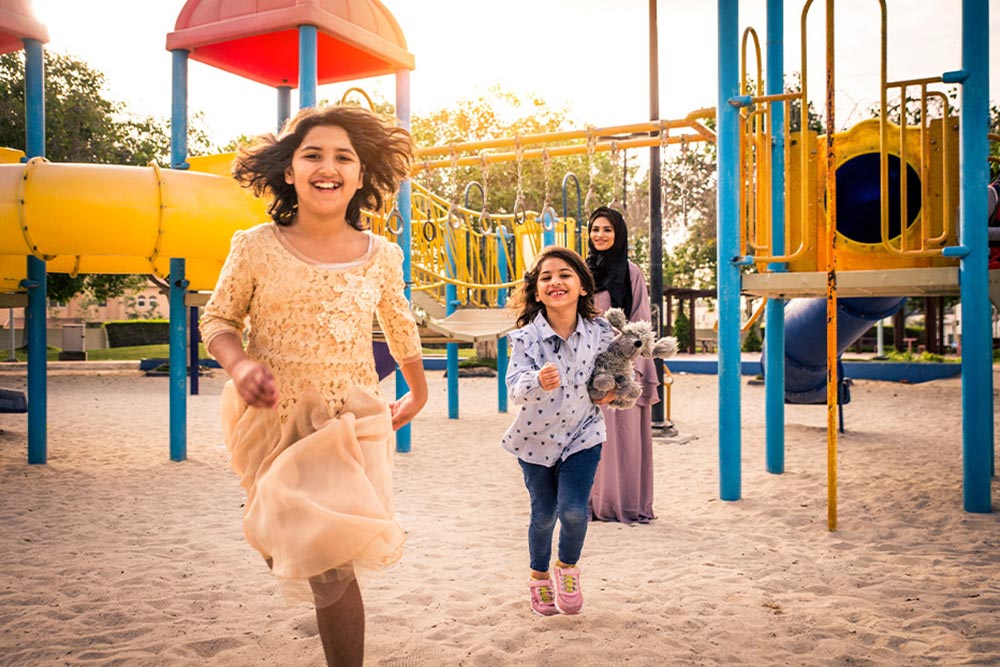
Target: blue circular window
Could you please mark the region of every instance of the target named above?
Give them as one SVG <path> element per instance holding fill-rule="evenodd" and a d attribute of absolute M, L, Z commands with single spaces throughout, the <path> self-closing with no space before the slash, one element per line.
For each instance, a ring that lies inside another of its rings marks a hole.
<path fill-rule="evenodd" d="M 880 157 L 878 153 L 866 153 L 850 159 L 838 168 L 836 174 L 837 206 L 837 230 L 845 237 L 859 243 L 876 244 L 881 242 L 880 167 Z M 889 185 L 889 238 L 897 238 L 900 234 L 901 207 L 900 203 L 901 163 L 898 156 L 888 155 Z M 907 163 L 906 172 L 907 229 L 918 218 L 921 207 L 921 186 L 919 174 Z"/>

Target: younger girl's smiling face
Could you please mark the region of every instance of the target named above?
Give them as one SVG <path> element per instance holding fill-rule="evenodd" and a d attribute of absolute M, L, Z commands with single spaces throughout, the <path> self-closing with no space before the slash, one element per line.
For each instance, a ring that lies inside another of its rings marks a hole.
<path fill-rule="evenodd" d="M 302 142 L 293 154 L 291 163 L 285 174 L 285 181 L 295 187 L 299 208 L 299 215 L 344 215 L 350 201 L 363 184 L 363 167 L 346 130 L 338 126 L 322 125 L 311 128 L 305 135 Z"/>
<path fill-rule="evenodd" d="M 594 247 L 599 251 L 603 252 L 609 250 L 614 245 L 615 239 L 615 231 L 611 221 L 604 217 L 595 218 L 590 227 L 590 239 Z"/>
<path fill-rule="evenodd" d="M 579 276 L 569 264 L 557 257 L 548 257 L 540 264 L 536 287 L 536 297 L 545 307 L 547 311 L 571 310 L 576 312 L 578 299 L 585 294 Z"/>

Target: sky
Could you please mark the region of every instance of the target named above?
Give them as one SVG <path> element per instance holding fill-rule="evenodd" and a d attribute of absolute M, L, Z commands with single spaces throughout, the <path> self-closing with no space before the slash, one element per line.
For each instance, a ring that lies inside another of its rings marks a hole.
<path fill-rule="evenodd" d="M 417 66 L 411 76 L 411 103 L 414 114 L 436 111 L 460 100 L 482 97 L 495 85 L 516 93 L 543 96 L 552 108 L 566 107 L 580 125 L 608 126 L 640 122 L 650 119 L 648 0 L 382 0 L 399 22 Z M 164 44 L 185 1 L 181 0 L 32 0 L 36 17 L 49 28 L 48 48 L 72 55 L 107 75 L 107 97 L 125 102 L 134 113 L 170 117 L 171 57 Z M 716 3 L 710 0 L 658 0 L 660 118 L 676 118 L 716 103 Z M 933 76 L 960 68 L 961 0 L 888 0 L 888 73 L 891 80 Z M 192 60 L 189 65 L 189 113 L 202 112 L 212 139 L 222 144 L 236 137 L 276 129 L 277 107 L 275 90 Z M 837 0 L 837 124 L 843 128 L 869 116 L 868 108 L 878 100 L 879 8 L 878 0 Z M 807 22 L 809 87 L 822 107 L 824 52 L 824 2 L 814 2 Z M 785 2 L 785 72 L 801 71 L 799 30 L 802 1 Z M 394 98 L 394 76 L 319 87 L 319 99 L 338 100 L 346 89 L 356 85 L 391 102 Z M 740 0 L 740 31 L 751 25 L 766 45 L 766 0 Z M 991 99 L 1000 101 L 1000 60 L 996 36 L 991 45 Z M 990 33 L 1000 36 L 1000 0 L 990 0 Z M 297 95 L 293 90 L 292 105 L 297 109 Z"/>

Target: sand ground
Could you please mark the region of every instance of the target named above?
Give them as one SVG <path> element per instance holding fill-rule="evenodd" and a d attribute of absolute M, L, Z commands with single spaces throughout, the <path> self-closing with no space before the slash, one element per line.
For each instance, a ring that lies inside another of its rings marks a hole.
<path fill-rule="evenodd" d="M 786 473 L 774 476 L 764 470 L 763 386 L 742 384 L 742 500 L 719 500 L 717 377 L 679 374 L 672 391 L 671 416 L 682 433 L 696 436 L 685 444 L 658 442 L 655 449 L 656 520 L 649 525 L 591 524 L 582 562 L 586 607 L 580 616 L 534 617 L 528 610 L 526 588 L 528 501 L 517 464 L 497 443 L 512 416 L 498 413 L 495 378 L 461 379 L 460 420 L 448 420 L 445 379 L 429 373 L 431 400 L 413 426 L 412 452 L 395 456 L 396 507 L 408 537 L 404 559 L 364 586 L 368 620 L 366 665 L 426 665 L 997 665 L 1000 657 L 1000 484 L 993 479 L 993 514 L 969 514 L 962 510 L 961 381 L 955 378 L 917 385 L 856 381 L 839 445 L 839 529 L 827 530 L 826 410 L 818 406 L 786 407 Z M 201 379 L 201 394 L 188 399 L 188 460 L 169 461 L 167 378 L 116 371 L 79 373 L 52 371 L 49 379 L 48 464 L 26 465 L 26 415 L 0 415 L 0 666 L 323 666 L 313 613 L 307 606 L 286 607 L 262 560 L 243 540 L 240 520 L 244 495 L 228 463 L 217 414 L 222 372 Z M 0 387 L 24 389 L 24 376 L 0 375 Z"/>

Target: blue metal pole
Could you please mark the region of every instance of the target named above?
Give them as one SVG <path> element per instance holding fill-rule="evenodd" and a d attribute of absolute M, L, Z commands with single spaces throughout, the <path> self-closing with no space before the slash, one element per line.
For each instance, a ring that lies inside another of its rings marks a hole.
<path fill-rule="evenodd" d="M 401 183 L 397 197 L 397 207 L 402 217 L 402 231 L 398 238 L 398 242 L 403 252 L 403 276 L 406 298 L 411 301 L 412 269 L 411 212 L 411 182 L 408 180 Z M 410 91 L 409 70 L 401 70 L 396 73 L 396 113 L 399 126 L 409 130 L 411 122 Z M 396 432 L 396 451 L 403 453 L 410 452 L 412 438 L 411 425 L 407 424 Z M 405 395 L 409 388 L 403 375 L 397 366 L 395 374 L 396 399 Z"/>
<path fill-rule="evenodd" d="M 784 473 L 784 401 L 785 389 L 784 366 L 784 338 L 785 334 L 784 305 L 782 299 L 772 298 L 767 303 L 765 313 L 765 342 L 767 349 L 773 352 L 766 357 L 765 379 L 766 471 L 776 473 Z M 784 152 L 785 148 L 784 127 L 784 102 L 775 102 L 770 105 L 771 158 L 772 246 L 774 253 L 784 254 L 785 242 Z M 783 0 L 767 0 L 767 35 L 765 92 L 770 95 L 783 93 Z M 768 268 L 774 272 L 785 272 L 785 263 L 771 263 Z"/>
<path fill-rule="evenodd" d="M 733 261 L 739 253 L 739 158 L 738 109 L 728 101 L 738 94 L 739 60 L 738 0 L 718 0 L 718 101 L 717 105 L 718 189 L 717 256 L 719 307 L 719 435 L 720 497 L 724 500 L 738 500 L 741 496 L 741 424 L 740 383 L 741 361 L 740 338 L 740 294 L 741 286 L 739 270 Z"/>
<path fill-rule="evenodd" d="M 185 277 L 185 260 L 181 258 L 170 258 L 170 338 L 169 342 L 170 426 L 170 459 L 174 461 L 182 461 L 186 459 L 186 346 L 187 330 L 186 307 L 184 301 L 188 283 Z"/>
<path fill-rule="evenodd" d="M 509 361 L 508 352 L 508 339 L 505 335 L 497 339 L 497 367 L 498 389 L 498 412 L 503 413 L 508 412 L 508 394 L 505 380 Z M 500 282 L 509 282 L 509 275 L 507 261 L 507 231 L 503 225 L 498 225 L 496 230 L 497 256 Z M 505 287 L 498 290 L 497 305 L 499 309 L 505 307 L 507 301 L 508 291 Z"/>
<path fill-rule="evenodd" d="M 170 460 L 181 461 L 186 460 L 186 385 L 187 317 L 185 299 L 187 284 L 185 277 L 185 260 L 181 258 L 170 258 L 170 287 L 169 302 L 170 324 L 169 350 Z M 176 169 L 187 169 L 187 135 L 188 117 L 187 113 L 188 83 L 188 54 L 186 50 L 179 49 L 172 51 L 171 157 L 171 168 Z"/>
<path fill-rule="evenodd" d="M 299 30 L 299 108 L 313 107 L 317 104 L 317 98 L 318 76 L 317 71 L 318 49 L 318 31 L 315 25 L 300 25 Z"/>
<path fill-rule="evenodd" d="M 449 419 L 459 419 L 458 349 L 458 345 L 454 343 L 446 343 L 446 363 L 448 406 L 448 413 Z M 447 260 L 446 267 L 446 273 L 448 277 L 454 279 L 457 272 L 455 256 L 454 237 L 455 230 L 451 227 L 449 221 L 446 225 L 445 240 L 445 247 Z M 449 283 L 445 287 L 446 315 L 451 315 L 455 310 L 458 303 L 456 285 Z"/>
<path fill-rule="evenodd" d="M 564 177 L 562 183 L 563 218 L 569 217 L 567 190 L 568 181 L 572 178 L 576 191 L 576 200 L 575 229 L 573 233 L 573 247 L 577 252 L 582 254 L 582 246 L 581 227 L 583 224 L 583 218 L 581 188 L 579 180 L 573 173 L 567 173 Z"/>
<path fill-rule="evenodd" d="M 44 79 L 44 52 L 42 43 L 33 39 L 23 39 L 26 59 L 25 66 L 26 123 L 26 153 L 28 158 L 45 156 L 45 102 Z"/>
<path fill-rule="evenodd" d="M 960 264 L 962 316 L 963 497 L 965 511 L 985 513 L 991 512 L 991 466 L 994 444 L 990 309 L 988 297 L 987 188 L 989 178 L 987 137 L 989 113 L 989 0 L 962 0 L 962 64 L 964 77 L 961 93 L 960 145 L 961 192 L 960 239 L 966 253 Z"/>
<path fill-rule="evenodd" d="M 190 166 L 186 163 L 187 151 L 188 115 L 187 113 L 188 99 L 188 50 L 179 49 L 172 51 L 172 91 L 171 114 L 171 169 L 186 169 Z"/>
<path fill-rule="evenodd" d="M 43 464 L 47 462 L 47 342 L 46 329 L 47 275 L 45 262 L 30 255 L 27 259 L 27 278 L 28 304 L 25 310 L 25 335 L 28 348 L 28 464 Z M 44 53 L 42 43 L 32 39 L 25 39 L 26 157 L 45 157 Z"/>
<path fill-rule="evenodd" d="M 284 124 L 291 116 L 291 86 L 277 86 L 277 131 L 281 130 Z"/>

